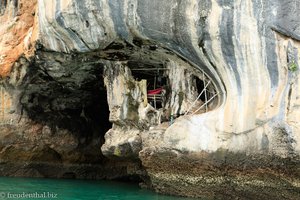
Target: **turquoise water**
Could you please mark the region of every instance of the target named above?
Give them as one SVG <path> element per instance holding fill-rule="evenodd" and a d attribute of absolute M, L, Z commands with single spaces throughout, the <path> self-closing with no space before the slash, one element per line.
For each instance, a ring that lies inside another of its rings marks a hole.
<path fill-rule="evenodd" d="M 179 198 L 167 196 L 159 195 L 153 192 L 144 189 L 140 189 L 137 185 L 133 184 L 124 183 L 108 181 L 94 181 L 72 180 L 64 180 L 42 179 L 20 178 L 14 178 L 0 177 L 0 199 L 50 199 L 75 200 L 186 200 L 189 198 Z"/>

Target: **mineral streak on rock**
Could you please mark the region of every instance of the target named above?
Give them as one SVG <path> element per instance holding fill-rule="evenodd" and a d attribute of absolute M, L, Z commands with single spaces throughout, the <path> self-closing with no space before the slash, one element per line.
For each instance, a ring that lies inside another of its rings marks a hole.
<path fill-rule="evenodd" d="M 300 191 L 300 109 L 299 65 L 300 39 L 300 2 L 293 0 L 236 0 L 232 1 L 218 0 L 122 0 L 118 1 L 106 0 L 66 0 L 10 1 L 0 1 L 0 56 L 1 92 L 0 112 L 1 140 L 0 155 L 2 167 L 14 166 L 9 160 L 22 158 L 35 166 L 22 169 L 19 173 L 43 176 L 48 166 L 41 157 L 46 157 L 52 163 L 58 162 L 62 167 L 56 171 L 67 176 L 80 170 L 84 164 L 101 163 L 109 170 L 109 163 L 122 171 L 114 176 L 140 175 L 148 186 L 161 193 L 216 199 L 228 198 L 279 199 L 298 199 Z M 148 92 L 160 84 L 162 95 L 158 104 Z M 76 176 L 97 176 L 87 172 Z M 109 162 L 101 153 L 113 160 Z M 74 167 L 64 167 L 65 162 Z M 41 162 L 43 167 L 35 168 Z M 207 92 L 199 96 L 202 90 Z M 211 102 L 207 100 L 215 95 Z M 25 150 L 30 155 L 23 155 Z"/>

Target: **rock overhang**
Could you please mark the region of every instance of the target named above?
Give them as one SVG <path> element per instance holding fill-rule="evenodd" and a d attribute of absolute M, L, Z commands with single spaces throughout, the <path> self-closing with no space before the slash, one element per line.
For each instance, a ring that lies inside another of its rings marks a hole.
<path fill-rule="evenodd" d="M 69 1 L 56 1 L 46 2 L 38 1 L 38 20 L 39 28 L 38 41 L 46 50 L 69 53 L 100 52 L 100 59 L 105 56 L 109 60 L 124 60 L 129 59 L 138 60 L 136 53 L 147 49 L 152 52 L 151 48 L 158 52 L 162 51 L 163 54 L 172 54 L 197 69 L 202 70 L 212 79 L 215 87 L 222 94 L 219 99 L 221 107 L 215 111 L 214 122 L 218 131 L 238 133 L 255 129 L 257 121 L 263 121 L 276 118 L 279 114 L 283 104 L 276 106 L 272 104 L 278 101 L 283 89 L 277 86 L 285 81 L 277 74 L 281 73 L 274 58 L 276 54 L 276 44 L 272 38 L 278 37 L 271 31 L 275 29 L 286 34 L 291 33 L 288 28 L 279 28 L 284 27 L 282 21 L 275 23 L 275 19 L 270 16 L 277 16 L 280 10 L 277 2 L 273 4 L 265 3 L 274 7 L 264 12 L 258 12 L 264 8 L 260 5 L 234 2 L 225 4 L 218 1 L 189 2 L 167 1 L 143 2 L 133 1 L 122 1 L 113 3 L 108 1 L 83 3 L 85 2 Z M 251 109 L 244 110 L 246 112 L 229 114 L 228 110 L 244 109 L 253 106 L 260 111 L 259 118 L 250 113 Z M 250 41 L 255 41 L 262 46 L 273 47 L 265 52 L 256 53 L 251 49 L 259 47 Z M 109 46 L 119 42 L 123 44 L 123 50 L 109 50 Z M 254 15 L 264 16 L 270 11 L 265 24 L 260 21 L 256 22 Z M 266 105 L 268 94 L 272 94 L 271 104 L 277 109 L 269 109 Z M 251 54 L 247 54 L 241 50 L 243 46 L 249 47 Z M 263 98 L 249 101 L 250 96 L 264 96 Z M 253 27 L 246 26 L 241 20 L 248 21 Z M 253 36 L 247 37 L 247 31 L 251 31 Z M 250 85 L 255 85 L 259 90 L 253 90 Z M 222 21 L 226 22 L 230 26 L 222 26 Z M 141 49 L 129 50 L 134 46 L 139 47 Z M 274 113 L 264 117 L 264 112 Z M 266 55 L 266 61 L 259 54 Z M 150 17 L 151 13 L 155 13 L 156 17 Z M 288 18 L 294 19 L 293 15 L 289 14 Z M 258 74 L 262 74 L 254 78 L 249 78 Z M 143 60 L 147 57 L 145 50 Z M 264 38 L 258 39 L 261 33 Z M 152 59 L 146 59 L 150 64 Z M 261 87 L 267 88 L 264 92 Z M 248 12 L 242 14 L 243 10 Z"/>
<path fill-rule="evenodd" d="M 255 1 L 236 1 L 232 2 L 218 1 L 120 1 L 116 2 L 108 1 L 95 1 L 83 2 L 68 0 L 70 1 L 39 1 L 39 12 L 40 42 L 47 50 L 59 52 L 72 53 L 76 56 L 82 56 L 82 63 L 90 62 L 95 63 L 102 59 L 111 62 L 119 62 L 123 65 L 139 63 L 141 59 L 152 66 L 157 67 L 164 63 L 156 55 L 154 60 L 147 57 L 149 52 L 159 52 L 156 54 L 166 54 L 165 59 L 171 57 L 190 66 L 194 69 L 201 68 L 213 81 L 217 90 L 222 92 L 218 103 L 219 107 L 211 112 L 200 115 L 182 117 L 166 130 L 160 126 L 141 136 L 145 151 L 155 144 L 152 154 L 159 153 L 159 148 L 165 148 L 169 151 L 182 152 L 199 152 L 203 150 L 212 153 L 224 148 L 232 153 L 261 154 L 267 157 L 271 155 L 282 157 L 292 157 L 296 160 L 300 150 L 299 142 L 300 138 L 297 120 L 298 114 L 298 72 L 297 68 L 299 61 L 299 34 L 296 28 L 299 21 L 291 10 L 300 5 L 289 0 L 284 6 L 278 1 L 266 1 L 262 3 Z M 291 65 L 296 65 L 295 71 L 291 70 Z M 120 154 L 120 149 L 114 152 Z M 140 58 L 137 53 L 143 54 Z M 95 58 L 91 55 L 95 52 Z"/>
<path fill-rule="evenodd" d="M 104 50 L 116 41 L 133 45 L 147 41 L 149 49 L 159 47 L 167 51 L 166 53 L 174 53 L 180 58 L 196 68 L 201 68 L 213 81 L 214 85 L 221 94 L 220 102 L 221 108 L 215 111 L 215 118 L 218 118 L 216 130 L 226 133 L 240 133 L 254 130 L 260 122 L 271 120 L 270 127 L 276 117 L 280 122 L 285 105 L 281 98 L 286 92 L 282 85 L 290 80 L 285 79 L 286 71 L 278 67 L 279 63 L 276 59 L 281 41 L 289 40 L 298 45 L 293 41 L 298 33 L 292 31 L 281 21 L 276 20 L 280 13 L 289 8 L 293 3 L 289 3 L 281 10 L 278 2 L 273 3 L 267 2 L 263 5 L 249 2 L 236 2 L 226 3 L 218 1 L 185 2 L 173 1 L 155 1 L 150 3 L 146 1 L 122 1 L 113 3 L 108 1 L 98 2 L 94 1 L 88 2 L 68 1 L 39 1 L 37 20 L 39 27 L 38 41 L 48 50 L 67 53 L 76 52 L 92 52 Z M 106 57 L 116 56 L 116 59 L 125 59 L 127 53 L 108 50 Z M 256 15 L 266 18 L 265 23 L 255 19 Z M 294 15 L 290 13 L 285 19 L 295 19 Z M 251 111 L 252 107 L 259 111 L 254 115 Z M 292 38 L 285 38 L 277 34 L 278 32 Z M 253 96 L 263 97 L 248 101 Z M 243 51 L 244 46 L 249 49 L 249 53 Z M 241 22 L 249 22 L 251 27 L 247 26 Z M 264 5 L 271 6 L 264 11 Z M 251 36 L 247 36 L 249 31 L 253 32 Z M 293 24 L 297 24 L 298 20 L 293 20 Z M 243 112 L 234 112 L 242 108 Z M 156 17 L 149 17 L 155 12 Z M 259 46 L 266 47 L 260 50 Z M 257 90 L 252 89 L 252 84 Z M 231 115 L 228 111 L 233 111 Z"/>

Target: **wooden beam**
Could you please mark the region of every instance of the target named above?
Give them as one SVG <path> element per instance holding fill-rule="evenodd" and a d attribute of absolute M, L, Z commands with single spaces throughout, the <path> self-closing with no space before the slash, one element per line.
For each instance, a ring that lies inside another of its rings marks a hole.
<path fill-rule="evenodd" d="M 205 85 L 204 89 L 203 89 L 196 99 L 186 112 L 185 115 L 187 114 L 199 99 L 201 95 L 202 95 L 204 91 L 210 83 L 211 81 L 211 80 L 206 84 L 208 85 Z"/>
<path fill-rule="evenodd" d="M 170 70 L 167 68 L 138 68 L 134 69 L 130 69 L 130 70 L 135 71 L 147 71 L 162 70 Z"/>
<path fill-rule="evenodd" d="M 194 114 L 200 110 L 202 109 L 200 108 L 203 108 L 205 106 L 211 101 L 219 94 L 217 93 L 206 102 L 195 111 L 191 114 Z"/>

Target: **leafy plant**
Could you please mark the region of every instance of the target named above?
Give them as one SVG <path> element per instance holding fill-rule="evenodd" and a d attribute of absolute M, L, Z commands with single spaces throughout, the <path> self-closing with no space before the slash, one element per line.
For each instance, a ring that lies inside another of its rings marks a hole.
<path fill-rule="evenodd" d="M 120 149 L 117 147 L 116 147 L 114 151 L 114 155 L 120 157 L 122 153 Z"/>
<path fill-rule="evenodd" d="M 296 62 L 293 60 L 291 60 L 293 61 L 289 63 L 288 68 L 290 71 L 294 72 L 298 70 L 298 66 Z"/>

